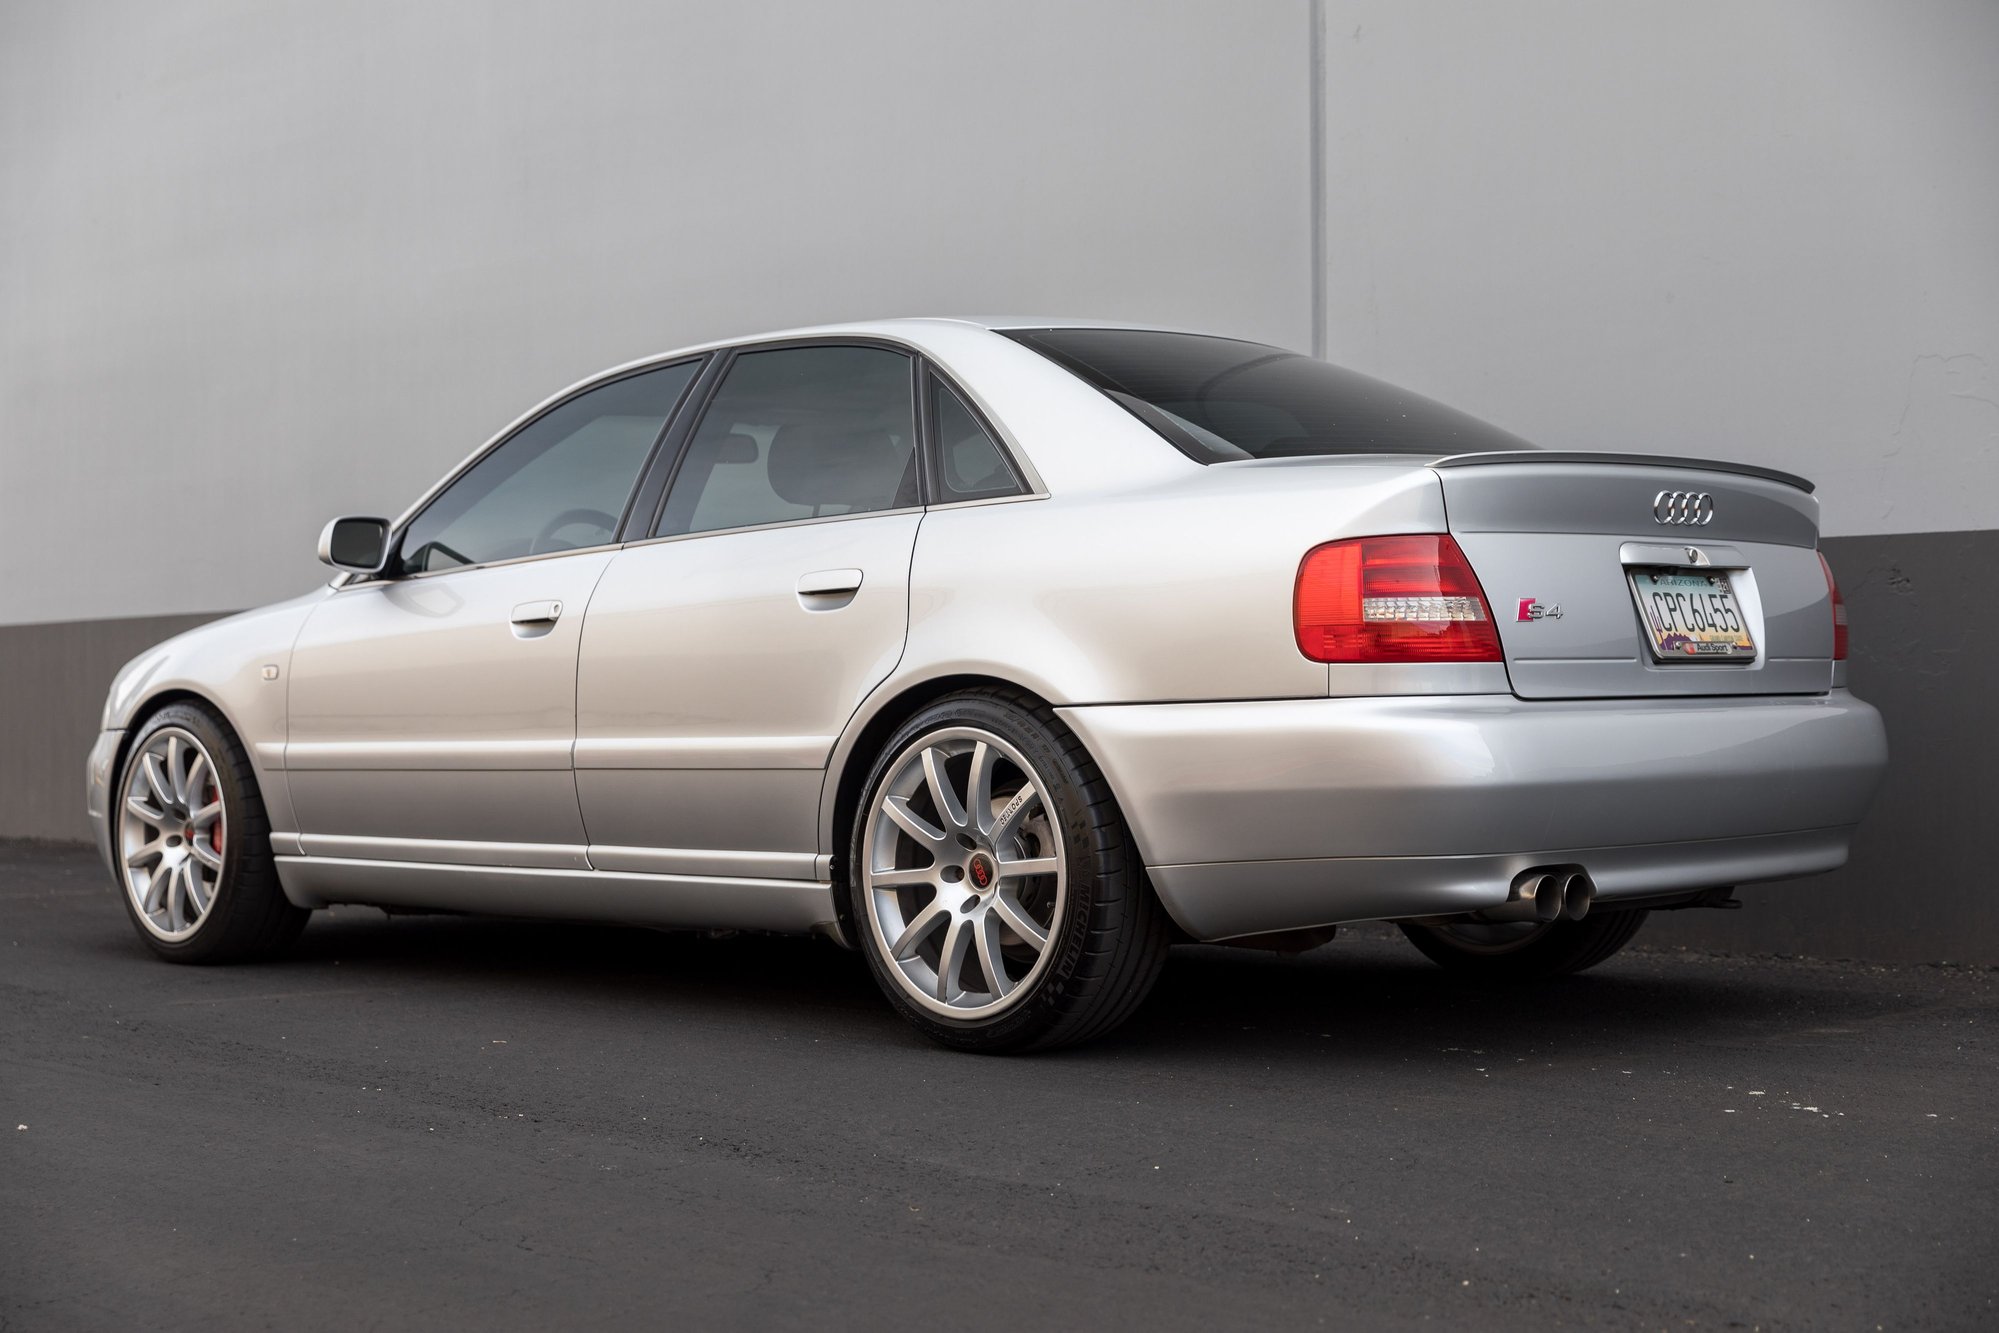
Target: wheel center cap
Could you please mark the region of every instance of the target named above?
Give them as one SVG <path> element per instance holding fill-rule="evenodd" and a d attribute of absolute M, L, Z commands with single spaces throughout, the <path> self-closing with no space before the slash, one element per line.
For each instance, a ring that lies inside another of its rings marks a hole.
<path fill-rule="evenodd" d="M 981 893 L 989 891 L 997 880 L 998 876 L 996 863 L 991 856 L 984 852 L 977 852 L 969 860 L 966 867 L 967 879 L 975 890 Z"/>

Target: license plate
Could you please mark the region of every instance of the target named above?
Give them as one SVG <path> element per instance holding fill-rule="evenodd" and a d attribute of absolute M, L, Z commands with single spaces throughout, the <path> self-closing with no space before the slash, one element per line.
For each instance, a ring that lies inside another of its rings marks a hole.
<path fill-rule="evenodd" d="M 1627 572 L 1655 660 L 1666 662 L 1714 661 L 1735 662 L 1755 659 L 1756 649 L 1727 571 L 1637 567 Z"/>

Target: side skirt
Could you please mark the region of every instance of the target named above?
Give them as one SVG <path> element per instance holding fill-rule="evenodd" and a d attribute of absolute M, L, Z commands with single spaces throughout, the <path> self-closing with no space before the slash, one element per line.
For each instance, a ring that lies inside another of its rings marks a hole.
<path fill-rule="evenodd" d="M 308 909 L 343 903 L 560 919 L 595 920 L 684 929 L 740 929 L 790 933 L 827 933 L 839 938 L 832 886 L 825 882 L 680 875 L 538 867 L 504 867 L 279 855 L 275 859 L 280 881 L 289 900 Z"/>

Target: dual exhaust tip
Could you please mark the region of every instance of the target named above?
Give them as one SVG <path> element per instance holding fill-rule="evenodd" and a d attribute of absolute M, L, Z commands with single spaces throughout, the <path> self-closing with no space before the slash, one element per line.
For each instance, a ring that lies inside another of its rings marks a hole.
<path fill-rule="evenodd" d="M 1552 922 L 1559 919 L 1578 921 L 1586 917 L 1594 902 L 1596 889 L 1587 871 L 1578 866 L 1530 869 L 1515 878 L 1510 888 L 1508 902 L 1478 914 L 1482 919 L 1497 922 Z"/>

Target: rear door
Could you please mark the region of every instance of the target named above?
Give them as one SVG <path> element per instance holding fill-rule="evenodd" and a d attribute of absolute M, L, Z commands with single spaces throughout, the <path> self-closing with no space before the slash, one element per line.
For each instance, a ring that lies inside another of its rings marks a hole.
<path fill-rule="evenodd" d="M 1830 687 L 1833 624 L 1827 584 L 1816 554 L 1818 501 L 1800 485 L 1700 466 L 1589 460 L 1585 458 L 1439 465 L 1450 529 L 1474 568 L 1495 614 L 1514 692 L 1528 698 L 1819 693 Z"/>
<path fill-rule="evenodd" d="M 868 345 L 817 343 L 742 351 L 730 361 L 681 454 L 651 539 L 621 550 L 596 589 L 584 629 L 577 695 L 576 775 L 593 865 L 601 869 L 760 879 L 823 880 L 816 824 L 825 766 L 846 722 L 900 658 L 907 631 L 909 566 L 921 515 L 910 357 L 897 349 Z"/>

